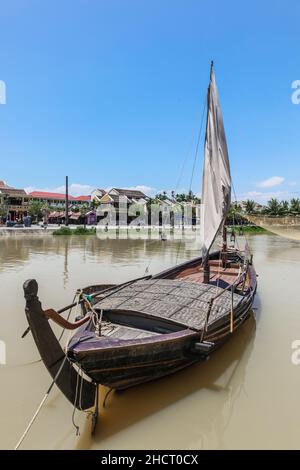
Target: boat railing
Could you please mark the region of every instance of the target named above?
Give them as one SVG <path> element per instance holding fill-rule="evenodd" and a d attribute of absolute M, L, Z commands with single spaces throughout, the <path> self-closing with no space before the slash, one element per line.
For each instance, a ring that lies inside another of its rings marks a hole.
<path fill-rule="evenodd" d="M 215 296 L 208 301 L 208 305 L 209 304 L 204 325 L 204 327 L 201 334 L 201 342 L 203 341 L 205 333 L 207 332 L 208 323 L 212 308 L 215 301 L 219 298 L 226 292 L 231 289 L 231 308 L 230 323 L 230 327 L 231 333 L 233 330 L 233 307 L 234 309 L 233 302 L 234 298 L 233 296 L 235 288 L 243 281 L 244 281 L 243 287 L 244 286 L 247 272 L 248 268 L 248 262 L 244 265 L 242 273 L 239 272 L 237 276 L 234 281 L 223 289 Z"/>

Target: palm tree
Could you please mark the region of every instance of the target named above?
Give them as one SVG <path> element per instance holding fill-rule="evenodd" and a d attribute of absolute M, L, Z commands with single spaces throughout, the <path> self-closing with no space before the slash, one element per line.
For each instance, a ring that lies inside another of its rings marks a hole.
<path fill-rule="evenodd" d="M 267 202 L 266 212 L 270 215 L 276 216 L 281 215 L 282 209 L 281 203 L 275 198 L 273 198 Z"/>
<path fill-rule="evenodd" d="M 156 194 L 155 198 L 153 199 L 157 200 L 161 200 L 162 201 L 167 199 L 167 195 L 166 191 L 163 191 L 163 193 L 160 193 Z"/>
<path fill-rule="evenodd" d="M 255 201 L 251 200 L 247 200 L 245 204 L 245 212 L 248 214 L 253 214 L 255 211 L 256 204 Z"/>
<path fill-rule="evenodd" d="M 187 201 L 189 201 L 193 200 L 194 194 L 193 196 L 193 191 L 191 190 L 190 189 L 187 197 Z"/>
<path fill-rule="evenodd" d="M 281 202 L 280 215 L 287 215 L 289 212 L 289 202 L 285 200 L 284 200 L 282 201 Z"/>
<path fill-rule="evenodd" d="M 291 214 L 296 215 L 300 214 L 300 199 L 298 198 L 292 198 L 290 202 L 290 212 Z"/>
<path fill-rule="evenodd" d="M 178 194 L 176 194 L 176 201 L 179 202 L 184 202 L 188 199 L 187 198 L 186 194 L 182 193 Z"/>

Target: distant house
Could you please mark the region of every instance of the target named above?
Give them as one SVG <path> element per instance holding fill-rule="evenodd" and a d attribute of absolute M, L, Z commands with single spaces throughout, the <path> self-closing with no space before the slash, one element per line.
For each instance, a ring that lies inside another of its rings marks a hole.
<path fill-rule="evenodd" d="M 7 185 L 4 181 L 0 181 L 0 204 L 3 209 L 6 213 L 5 219 L 16 221 L 17 219 L 21 221 L 23 217 L 27 215 L 28 205 L 28 196 L 24 189 L 17 189 Z"/>
<path fill-rule="evenodd" d="M 105 193 L 99 200 L 99 201 L 103 209 L 106 205 L 109 213 L 111 207 L 115 209 L 116 218 L 117 222 L 121 219 L 122 212 L 127 213 L 128 209 L 131 205 L 136 204 L 146 205 L 149 198 L 141 191 L 119 188 L 113 188 Z M 128 217 L 127 220 L 124 220 L 124 224 L 129 222 L 135 217 Z"/>
<path fill-rule="evenodd" d="M 126 199 L 129 204 L 132 203 L 146 203 L 148 199 L 148 198 L 142 191 L 136 190 L 126 189 L 116 188 L 112 188 L 107 194 L 110 196 L 114 196 L 119 197 L 121 196 Z"/>
<path fill-rule="evenodd" d="M 98 188 L 91 192 L 91 201 L 95 203 L 100 203 L 101 198 L 106 194 L 106 191 L 104 189 Z"/>
<path fill-rule="evenodd" d="M 65 222 L 65 211 L 53 211 L 48 214 L 47 218 L 47 222 L 51 224 L 64 224 Z M 69 224 L 84 224 L 86 220 L 86 216 L 82 215 L 80 212 L 76 212 L 70 211 L 68 213 Z"/>
<path fill-rule="evenodd" d="M 245 201 L 241 200 L 243 201 L 238 201 L 234 203 L 233 204 L 237 206 L 240 206 L 244 212 L 246 209 L 247 201 Z M 265 207 L 265 206 L 258 203 L 254 201 L 255 205 L 254 206 L 254 210 L 257 212 L 261 212 Z"/>
<path fill-rule="evenodd" d="M 146 204 L 149 198 L 142 192 L 137 190 L 123 189 L 117 188 L 113 188 L 102 195 L 98 201 L 102 204 L 108 204 L 112 205 L 117 206 L 120 200 L 125 203 L 129 204 L 138 203 L 142 204 Z"/>
<path fill-rule="evenodd" d="M 42 202 L 50 206 L 65 207 L 65 200 L 66 196 L 62 193 L 56 193 L 40 191 L 34 191 L 30 193 L 29 192 L 28 197 L 30 201 L 37 201 Z M 83 205 L 89 205 L 91 201 L 91 196 L 81 196 L 75 197 L 70 195 L 68 196 L 69 202 L 69 206 L 74 208 L 79 207 Z"/>

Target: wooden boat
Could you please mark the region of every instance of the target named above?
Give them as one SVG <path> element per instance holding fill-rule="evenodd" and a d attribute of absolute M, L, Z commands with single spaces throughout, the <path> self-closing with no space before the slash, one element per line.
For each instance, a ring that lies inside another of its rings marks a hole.
<path fill-rule="evenodd" d="M 201 218 L 203 243 L 202 256 L 196 258 L 155 275 L 150 275 L 118 285 L 100 285 L 90 286 L 80 291 L 77 303 L 81 309 L 81 316 L 72 323 L 60 315 L 74 306 L 76 302 L 56 312 L 52 309 L 44 310 L 38 298 L 38 286 L 35 280 L 25 281 L 24 288 L 28 323 L 42 359 L 55 382 L 68 399 L 79 409 L 88 409 L 97 403 L 98 383 L 119 391 L 173 373 L 198 361 L 204 360 L 239 328 L 251 314 L 251 308 L 256 290 L 256 273 L 247 248 L 243 251 L 228 247 L 225 220 L 230 202 L 230 173 L 224 129 L 213 71 L 211 67 L 206 132 L 205 159 L 201 199 L 206 203 Z M 52 330 L 49 319 L 67 329 L 75 330 L 64 351 Z M 218 251 L 210 252 L 217 234 L 223 226 L 223 245 Z"/>

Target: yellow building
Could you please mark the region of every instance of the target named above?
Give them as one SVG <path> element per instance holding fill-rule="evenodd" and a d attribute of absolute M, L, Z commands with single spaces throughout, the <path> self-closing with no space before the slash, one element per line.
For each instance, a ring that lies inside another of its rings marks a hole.
<path fill-rule="evenodd" d="M 21 220 L 27 215 L 28 205 L 29 199 L 27 194 L 24 189 L 18 189 L 8 186 L 4 181 L 0 181 L 0 197 L 1 215 L 13 221 Z"/>

